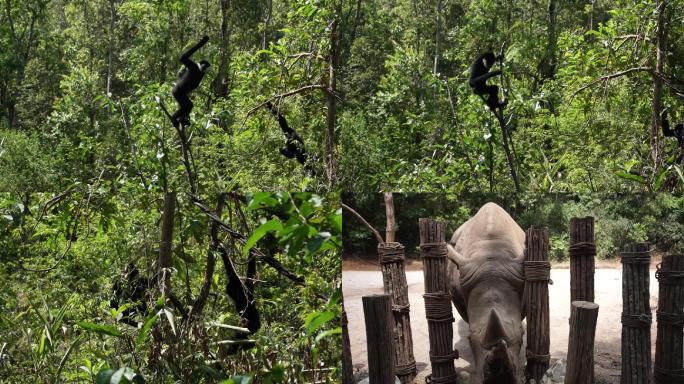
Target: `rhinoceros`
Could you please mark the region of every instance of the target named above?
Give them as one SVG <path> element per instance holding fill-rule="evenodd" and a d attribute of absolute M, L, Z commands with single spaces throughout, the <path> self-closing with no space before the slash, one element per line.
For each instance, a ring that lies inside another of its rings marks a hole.
<path fill-rule="evenodd" d="M 447 246 L 448 250 L 448 272 L 452 300 L 463 320 L 469 324 L 470 332 L 469 339 L 474 359 L 472 366 L 471 383 L 517 383 L 521 373 L 519 361 L 523 333 L 522 324 L 524 313 L 522 302 L 524 283 L 522 262 L 524 258 L 525 233 L 504 209 L 493 203 L 487 203 L 471 218 L 456 230 Z"/>

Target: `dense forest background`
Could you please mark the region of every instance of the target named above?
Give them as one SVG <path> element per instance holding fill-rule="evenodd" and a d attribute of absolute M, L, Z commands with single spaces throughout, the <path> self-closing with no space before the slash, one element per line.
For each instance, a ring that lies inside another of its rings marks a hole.
<path fill-rule="evenodd" d="M 137 182 L 144 191 L 184 184 L 179 144 L 174 129 L 157 104 L 158 97 L 172 114 L 177 105 L 170 92 L 181 66 L 178 60 L 181 52 L 207 34 L 210 42 L 192 57 L 195 61 L 205 58 L 213 65 L 199 87 L 191 96 L 195 105 L 188 134 L 199 183 L 210 183 L 225 191 L 237 185 L 246 190 L 326 190 L 337 183 L 338 131 L 336 109 L 341 97 L 335 88 L 340 47 L 342 2 L 317 3 L 308 1 L 283 2 L 261 1 L 182 1 L 105 0 L 91 1 L 41 0 L 3 0 L 0 15 L 0 65 L 4 68 L 0 83 L 0 190 L 62 191 L 75 180 L 93 180 L 104 170 L 104 179 Z M 283 157 L 278 151 L 286 142 L 275 117 L 265 108 L 266 101 L 272 101 L 304 140 L 317 176 L 312 178 L 296 161 Z"/>
<path fill-rule="evenodd" d="M 60 193 L 26 193 L 19 198 L 5 192 L 0 197 L 0 383 L 122 383 L 135 382 L 224 383 L 339 382 L 341 354 L 341 215 L 338 195 L 325 196 L 301 193 L 222 194 L 213 202 L 222 224 L 218 223 L 183 194 L 139 195 L 133 190 L 109 191 L 104 184 L 81 185 Z M 251 290 L 262 328 L 241 338 L 250 323 L 242 321 L 241 306 L 226 293 L 239 282 L 229 277 L 227 264 L 232 265 L 245 288 Z M 233 349 L 245 340 L 253 340 L 254 348 Z M 138 277 L 131 275 L 131 264 L 139 271 Z M 250 274 L 251 261 L 255 263 L 256 273 Z"/>
<path fill-rule="evenodd" d="M 340 166 L 344 171 L 343 185 L 356 191 L 467 191 L 509 193 L 515 189 L 498 120 L 468 86 L 469 65 L 482 52 L 491 48 L 497 55 L 505 43 L 505 56 L 502 75 L 489 82 L 503 87 L 509 104 L 504 110 L 511 155 L 521 191 L 623 192 L 652 191 L 681 192 L 684 181 L 682 173 L 682 153 L 673 137 L 663 137 L 660 127 L 660 112 L 667 107 L 671 125 L 684 121 L 684 1 L 449 1 L 398 0 L 362 2 L 352 16 L 359 20 L 346 68 L 341 68 L 340 87 L 348 104 L 340 114 L 343 155 Z"/>
<path fill-rule="evenodd" d="M 679 253 L 684 251 L 684 198 L 665 194 L 598 194 L 580 195 L 558 194 L 531 195 L 522 200 L 516 198 L 479 194 L 393 193 L 396 228 L 396 239 L 403 244 L 409 257 L 418 257 L 419 235 L 418 218 L 433 218 L 444 222 L 447 242 L 456 229 L 470 218 L 487 202 L 495 202 L 505 209 L 524 230 L 532 226 L 548 229 L 550 258 L 555 261 L 564 261 L 568 259 L 570 218 L 575 217 L 593 216 L 595 220 L 595 236 L 598 259 L 615 259 L 625 244 L 633 242 L 650 242 L 656 255 L 664 253 Z M 343 213 L 344 227 L 343 233 L 344 255 L 347 259 L 359 258 L 375 260 L 377 256 L 377 241 L 368 228 L 345 209 Z M 386 216 L 384 199 L 381 193 L 369 194 L 346 194 L 342 196 L 342 201 L 360 214 L 375 228 L 384 234 L 386 223 Z"/>
<path fill-rule="evenodd" d="M 219 383 L 336 382 L 340 378 L 341 304 L 341 216 L 338 193 L 327 193 L 339 183 L 339 133 L 337 107 L 343 98 L 336 89 L 342 36 L 350 34 L 340 15 L 352 6 L 343 2 L 204 1 L 80 0 L 1 0 L 0 9 L 0 201 L 0 382 L 25 383 L 92 382 L 102 383 L 149 382 Z M 172 112 L 178 107 L 170 92 L 181 68 L 178 56 L 206 34 L 210 40 L 192 59 L 207 59 L 212 65 L 198 89 L 190 95 L 194 103 L 190 126 L 180 135 L 162 111 L 159 102 Z M 278 152 L 286 142 L 277 119 L 265 107 L 270 100 L 307 144 L 310 171 Z M 252 333 L 251 307 L 231 296 L 241 291 L 260 313 L 261 328 Z"/>
<path fill-rule="evenodd" d="M 138 178 L 146 189 L 158 183 L 183 183 L 177 139 L 154 99 L 158 96 L 170 109 L 176 106 L 169 93 L 179 68 L 178 53 L 207 33 L 211 42 L 197 54 L 214 64 L 194 99 L 196 105 L 190 136 L 200 183 L 215 179 L 224 190 L 236 184 L 248 190 L 288 190 L 341 188 L 362 191 L 380 190 L 509 192 L 513 190 L 592 192 L 683 191 L 682 153 L 674 137 L 663 137 L 661 112 L 667 109 L 671 126 L 684 121 L 684 4 L 681 0 L 564 2 L 556 0 L 530 1 L 381 0 L 372 2 L 335 0 L 274 2 L 270 0 L 170 1 L 116 0 L 80 1 L 50 0 L 3 0 L 0 64 L 6 69 L 0 79 L 1 189 L 61 190 L 74 180 L 93 179 L 104 169 L 106 178 Z M 500 67 L 505 75 L 491 80 L 508 100 L 502 125 L 467 85 L 468 68 L 476 56 L 489 48 L 499 54 L 502 47 L 506 57 Z M 275 118 L 262 106 L 267 101 L 274 101 L 307 144 L 317 176 L 310 177 L 295 161 L 283 158 L 278 152 L 284 141 Z"/>

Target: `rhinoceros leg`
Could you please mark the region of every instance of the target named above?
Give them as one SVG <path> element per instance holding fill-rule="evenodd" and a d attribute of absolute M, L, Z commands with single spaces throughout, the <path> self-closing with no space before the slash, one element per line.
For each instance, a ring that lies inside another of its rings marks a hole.
<path fill-rule="evenodd" d="M 467 311 L 467 305 L 464 294 L 463 294 L 460 283 L 460 274 L 456 264 L 449 259 L 447 271 L 449 284 L 450 293 L 452 298 L 453 303 L 461 317 L 466 323 L 470 323 L 469 322 Z"/>

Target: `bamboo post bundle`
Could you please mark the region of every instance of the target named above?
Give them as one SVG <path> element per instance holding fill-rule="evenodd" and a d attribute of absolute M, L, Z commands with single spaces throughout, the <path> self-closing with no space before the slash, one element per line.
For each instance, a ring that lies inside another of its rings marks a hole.
<path fill-rule="evenodd" d="M 405 252 L 403 244 L 395 242 L 378 244 L 378 252 L 383 278 L 384 292 L 391 296 L 395 339 L 395 347 L 396 361 L 395 372 L 402 384 L 412 383 L 416 375 L 416 365 L 413 350 L 412 335 L 410 321 L 410 313 L 408 295 L 408 287 L 406 279 L 404 264 Z"/>
<path fill-rule="evenodd" d="M 571 301 L 594 301 L 594 279 L 596 248 L 594 241 L 594 217 L 585 217 L 583 218 L 571 218 L 570 225 L 570 247 L 569 251 L 570 259 L 570 271 Z"/>
<path fill-rule="evenodd" d="M 365 321 L 368 357 L 369 377 L 369 384 L 395 384 L 394 358 L 394 340 L 393 323 L 391 319 L 391 299 L 389 295 L 371 295 L 362 297 L 362 301 Z"/>
<path fill-rule="evenodd" d="M 659 384 L 684 382 L 684 340 L 683 336 L 684 318 L 684 254 L 665 255 L 656 273 L 656 278 L 659 283 L 659 291 L 657 315 L 657 332 L 654 371 L 655 382 Z"/>
<path fill-rule="evenodd" d="M 423 261 L 425 292 L 424 297 L 429 336 L 431 369 L 430 383 L 437 384 L 457 383 L 457 377 L 454 364 L 454 360 L 458 358 L 458 351 L 453 349 L 453 328 L 452 324 L 454 321 L 447 281 L 447 249 L 444 241 L 443 224 L 434 220 L 421 218 L 419 222 L 421 256 Z"/>
<path fill-rule="evenodd" d="M 550 324 L 549 319 L 549 305 L 548 284 L 550 280 L 550 272 L 551 266 L 548 260 L 548 237 L 546 229 L 530 228 L 526 231 L 526 252 L 524 264 L 525 282 L 524 298 L 527 322 L 527 355 L 526 376 L 527 380 L 534 379 L 538 384 L 549 367 Z"/>
<path fill-rule="evenodd" d="M 622 290 L 623 310 L 621 318 L 622 324 L 621 352 L 622 358 L 621 383 L 626 384 L 648 384 L 651 368 L 651 336 L 650 332 L 651 320 L 649 284 L 650 247 L 648 243 L 635 243 L 626 245 L 621 253 L 622 273 Z"/>
<path fill-rule="evenodd" d="M 571 308 L 570 324 L 565 384 L 592 384 L 594 381 L 594 359 L 593 352 L 594 348 L 595 332 L 599 307 L 597 304 L 585 301 L 572 301 Z"/>

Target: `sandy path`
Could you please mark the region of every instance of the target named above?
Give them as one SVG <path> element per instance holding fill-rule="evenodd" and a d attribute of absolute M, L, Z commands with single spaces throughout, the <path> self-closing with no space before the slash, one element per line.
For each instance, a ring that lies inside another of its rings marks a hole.
<path fill-rule="evenodd" d="M 600 304 L 595 347 L 596 377 L 598 383 L 618 383 L 620 370 L 620 347 L 621 329 L 620 316 L 622 311 L 621 276 L 621 269 L 597 269 L 595 276 L 595 301 Z M 355 271 L 343 270 L 343 289 L 348 320 L 355 375 L 359 378 L 367 376 L 367 350 L 361 296 L 383 293 L 381 272 L 377 271 Z M 553 360 L 565 356 L 567 350 L 570 306 L 569 269 L 553 269 L 551 275 L 554 284 L 549 286 L 551 326 L 551 339 L 550 350 Z M 428 333 L 422 296 L 424 292 L 422 271 L 407 271 L 415 359 L 419 373 L 417 382 L 422 383 L 425 376 L 429 374 Z M 454 315 L 457 320 L 454 324 L 455 341 L 462 357 L 456 361 L 456 366 L 464 368 L 469 366 L 469 362 L 472 358 L 467 339 L 467 324 L 462 321 L 454 307 Z M 657 301 L 657 282 L 654 276 L 655 270 L 651 270 L 650 282 L 651 308 L 654 314 Z M 655 352 L 655 321 L 652 325 L 652 352 Z"/>

